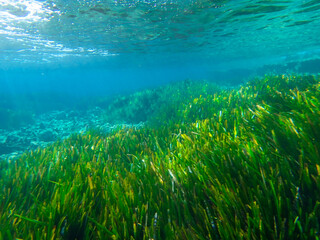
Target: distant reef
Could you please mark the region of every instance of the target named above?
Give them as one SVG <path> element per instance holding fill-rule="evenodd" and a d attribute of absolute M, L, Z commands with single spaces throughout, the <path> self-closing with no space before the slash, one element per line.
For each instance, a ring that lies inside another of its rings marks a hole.
<path fill-rule="evenodd" d="M 125 126 L 125 124 L 110 124 L 105 122 L 101 117 L 106 112 L 98 107 L 94 108 L 86 111 L 74 110 L 70 111 L 64 110 L 48 111 L 44 113 L 33 116 L 31 123 L 25 124 L 19 122 L 19 124 L 12 124 L 10 128 L 4 128 L 0 129 L 0 160 L 8 159 L 17 157 L 26 151 L 36 150 L 38 148 L 43 148 L 56 141 L 65 139 L 73 134 L 84 134 L 89 129 L 97 129 L 102 132 L 107 132 L 113 129 L 121 126 Z"/>

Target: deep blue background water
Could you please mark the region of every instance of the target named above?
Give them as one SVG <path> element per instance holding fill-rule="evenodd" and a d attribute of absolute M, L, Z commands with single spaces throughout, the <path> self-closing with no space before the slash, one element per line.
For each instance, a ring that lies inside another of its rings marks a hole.
<path fill-rule="evenodd" d="M 279 72 L 319 72 L 318 62 L 313 62 L 312 68 L 302 69 L 299 64 L 309 60 L 320 58 L 320 2 L 315 0 L 289 0 L 285 1 L 211 0 L 106 0 L 102 1 L 66 0 L 2 0 L 0 6 L 0 94 L 13 94 L 51 92 L 65 93 L 76 96 L 97 95 L 109 95 L 142 89 L 184 79 L 206 79 L 224 85 L 236 85 L 259 73 Z"/>

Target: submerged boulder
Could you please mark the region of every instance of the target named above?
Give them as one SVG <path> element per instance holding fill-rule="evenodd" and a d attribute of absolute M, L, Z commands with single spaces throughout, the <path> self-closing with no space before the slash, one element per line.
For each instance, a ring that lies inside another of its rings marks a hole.
<path fill-rule="evenodd" d="M 55 141 L 57 138 L 57 133 L 51 129 L 48 129 L 39 133 L 39 137 L 38 135 L 40 141 L 48 142 Z"/>

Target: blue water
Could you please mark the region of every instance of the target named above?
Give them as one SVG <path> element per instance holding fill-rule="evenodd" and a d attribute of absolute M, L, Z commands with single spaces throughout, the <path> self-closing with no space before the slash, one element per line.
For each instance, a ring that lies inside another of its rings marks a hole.
<path fill-rule="evenodd" d="M 222 84 L 239 84 L 257 73 L 262 74 L 272 72 L 272 68 L 263 68 L 267 66 L 285 66 L 292 61 L 295 65 L 292 69 L 281 68 L 285 71 L 304 70 L 298 67 L 303 62 L 320 58 L 320 2 L 316 0 L 264 0 L 153 0 L 106 0 L 102 1 L 66 0 L 1 0 L 0 8 L 0 93 L 18 94 L 32 92 L 55 92 L 79 95 L 96 95 L 113 94 L 162 85 L 169 82 L 187 79 L 205 79 Z M 319 68 L 316 61 L 307 71 L 317 72 Z"/>

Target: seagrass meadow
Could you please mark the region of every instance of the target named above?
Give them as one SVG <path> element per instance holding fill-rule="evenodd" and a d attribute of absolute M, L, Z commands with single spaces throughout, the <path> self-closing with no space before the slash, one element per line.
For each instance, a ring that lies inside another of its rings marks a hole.
<path fill-rule="evenodd" d="M 320 239 L 320 77 L 305 75 L 279 75 L 255 79 L 236 89 L 222 89 L 210 94 L 195 96 L 168 110 L 163 109 L 154 116 L 141 128 L 120 128 L 108 134 L 93 130 L 83 135 L 75 135 L 46 148 L 26 153 L 17 159 L 0 162 L 0 239 L 79 239 L 213 239 Z"/>

